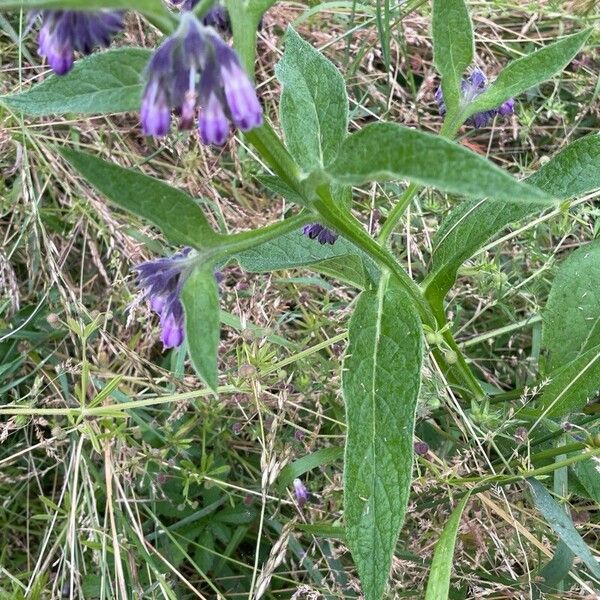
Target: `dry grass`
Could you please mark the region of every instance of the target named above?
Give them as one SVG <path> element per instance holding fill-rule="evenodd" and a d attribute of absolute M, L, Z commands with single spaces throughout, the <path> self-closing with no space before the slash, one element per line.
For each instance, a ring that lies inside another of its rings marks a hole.
<path fill-rule="evenodd" d="M 75 598 L 358 597 L 360 588 L 348 552 L 338 538 L 307 533 L 302 524 L 341 525 L 341 462 L 309 472 L 307 483 L 314 497 L 302 510 L 289 490 L 279 490 L 275 478 L 285 465 L 315 450 L 343 444 L 344 413 L 338 385 L 344 330 L 355 295 L 352 290 L 304 272 L 247 275 L 234 266 L 226 269 L 221 304 L 240 325 L 224 328 L 220 351 L 222 392 L 218 400 L 206 394 L 179 353 L 163 355 L 157 342 L 157 323 L 137 300 L 130 268 L 142 260 L 169 251 L 161 237 L 145 223 L 108 206 L 57 157 L 56 144 L 72 144 L 126 166 L 141 165 L 144 171 L 202 199 L 214 227 L 237 231 L 278 220 L 286 207 L 253 178 L 260 170 L 250 149 L 237 137 L 219 152 L 200 145 L 195 136 L 173 134 L 162 144 L 141 137 L 137 116 L 25 119 L 0 108 L 0 356 L 1 403 L 31 408 L 29 416 L 3 415 L 0 425 L 0 598 Z M 594 234 L 598 214 L 594 194 L 567 213 L 551 214 L 491 245 L 473 260 L 451 297 L 455 326 L 480 374 L 490 383 L 508 389 L 534 384 L 539 323 L 503 333 L 501 328 L 537 314 L 547 296 L 556 258 Z M 444 386 L 443 377 L 430 366 L 419 414 L 418 435 L 433 446 L 429 454 L 417 461 L 411 508 L 394 563 L 389 597 L 421 597 L 432 549 L 449 514 L 449 500 L 471 485 L 471 477 L 512 473 L 538 450 L 523 444 L 515 455 L 506 443 L 514 434 L 519 398 L 477 420 Z M 301 34 L 343 68 L 352 98 L 352 128 L 381 118 L 436 132 L 441 124 L 432 99 L 437 81 L 432 62 L 427 4 L 401 19 L 390 40 L 391 71 L 386 73 L 374 20 L 336 7 L 299 23 Z M 538 568 L 553 555 L 555 540 L 524 498 L 522 485 L 491 488 L 471 500 L 461 526 L 455 564 L 455 598 L 531 598 Z M 596 95 L 599 56 L 589 50 L 558 79 L 520 99 L 517 116 L 479 132 L 466 132 L 461 142 L 517 174 L 527 175 L 567 142 L 598 129 L 600 108 Z M 494 76 L 510 56 L 518 56 L 597 15 L 593 3 L 522 2 L 501 0 L 474 3 L 479 65 Z M 425 190 L 416 200 L 393 244 L 417 280 L 424 273 L 434 231 L 456 200 Z M 260 41 L 258 77 L 266 111 L 276 120 L 279 89 L 273 74 L 286 25 L 302 17 L 307 7 L 295 2 L 282 2 L 268 14 Z M 46 69 L 21 57 L 7 34 L 0 38 L 2 61 L 0 91 L 9 93 L 46 78 Z M 356 208 L 366 226 L 375 233 L 400 189 L 373 185 L 358 192 Z M 599 539 L 597 507 L 574 500 L 574 511 L 589 511 L 578 527 L 592 548 Z M 120 43 L 153 46 L 158 36 L 133 16 Z M 93 405 L 101 389 L 119 377 L 113 400 L 102 399 L 94 417 L 78 418 L 80 405 Z M 600 597 L 592 584 L 576 575 L 574 585 L 562 598 Z M 111 411 L 110 402 L 139 402 L 137 410 Z M 34 42 L 30 35 L 25 48 L 35 57 Z M 80 326 L 92 323 L 86 340 Z"/>

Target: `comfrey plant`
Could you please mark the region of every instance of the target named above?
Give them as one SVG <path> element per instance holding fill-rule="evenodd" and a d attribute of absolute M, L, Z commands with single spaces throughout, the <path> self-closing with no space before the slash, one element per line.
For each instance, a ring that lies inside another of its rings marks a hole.
<path fill-rule="evenodd" d="M 74 51 L 83 54 L 108 43 L 122 25 L 122 10 L 136 10 L 164 34 L 156 51 L 119 47 L 78 60 L 70 74 L 51 78 L 18 95 L 1 99 L 6 108 L 34 114 L 140 112 L 143 133 L 160 138 L 170 134 L 173 114 L 185 130 L 197 123 L 202 143 L 224 145 L 232 123 L 265 170 L 258 181 L 299 210 L 266 227 L 227 235 L 215 232 L 198 202 L 168 184 L 69 146 L 69 136 L 59 152 L 71 167 L 115 204 L 142 217 L 163 231 L 165 238 L 180 250 L 169 258 L 158 258 L 135 267 L 140 289 L 160 318 L 163 348 L 184 348 L 199 378 L 215 394 L 225 390 L 226 374 L 219 377 L 217 356 L 221 314 L 215 270 L 234 261 L 244 269 L 262 272 L 301 267 L 324 273 L 356 289 L 341 379 L 347 429 L 344 451 L 344 509 L 342 538 L 355 562 L 367 600 L 382 599 L 408 504 L 413 469 L 415 415 L 425 363 L 440 375 L 468 423 L 489 421 L 489 404 L 507 394 L 487 383 L 454 339 L 446 299 L 461 267 L 509 224 L 560 207 L 600 186 L 600 138 L 594 134 L 571 143 L 523 182 L 454 140 L 463 127 L 484 127 L 497 115 L 513 114 L 517 97 L 561 72 L 586 43 L 591 31 L 577 31 L 507 64 L 490 82 L 476 67 L 472 26 L 464 0 L 432 0 L 433 59 L 441 80 L 435 99 L 444 118 L 438 136 L 391 122 L 375 122 L 349 133 L 349 102 L 343 76 L 334 65 L 290 27 L 284 40 L 285 51 L 275 70 L 281 89 L 277 127 L 263 113 L 254 82 L 256 32 L 263 15 L 276 0 L 227 0 L 233 47 L 221 35 L 227 28 L 206 16 L 215 3 L 205 0 L 164 3 L 135 0 L 106 2 L 105 10 L 84 11 L 87 3 L 71 0 L 60 10 L 43 10 L 39 49 L 59 75 L 70 70 Z M 548 357 L 538 376 L 549 384 L 538 386 L 527 407 L 527 418 L 543 436 L 565 435 L 559 420 L 573 421 L 599 387 L 600 327 L 600 244 L 593 242 L 564 261 L 543 314 L 541 343 Z M 554 467 L 515 447 L 516 464 L 528 464 L 528 470 L 468 479 L 468 495 L 452 495 L 458 502 L 434 554 L 426 600 L 448 598 L 454 538 L 469 496 L 490 488 L 528 480 L 535 506 L 564 540 L 592 576 L 600 577 L 598 564 L 570 521 L 536 477 L 549 474 Z M 408 273 L 392 237 L 414 198 L 427 187 L 462 198 L 434 236 L 426 277 L 416 282 Z M 376 236 L 369 234 L 352 209 L 353 190 L 368 183 L 386 184 L 404 185 Z M 600 452 L 579 442 L 570 451 L 565 466 L 582 463 Z M 300 479 L 290 478 L 298 504 L 309 507 L 308 492 Z M 3 8 L 39 8 L 39 1 L 2 1 Z M 416 448 L 421 460 L 427 461 L 436 451 L 420 441 Z M 90 90 L 84 84 L 90 73 L 107 88 Z M 297 478 L 318 463 L 294 471 Z M 493 447 L 487 460 L 496 460 Z"/>
<path fill-rule="evenodd" d="M 39 55 L 47 58 L 48 63 L 55 73 L 62 75 L 71 70 L 74 60 L 74 53 L 90 54 L 97 47 L 108 47 L 116 33 L 123 28 L 123 12 L 112 10 L 88 11 L 88 12 L 69 10 L 42 10 L 31 12 L 29 16 L 31 22 L 35 21 L 38 16 L 42 22 L 39 34 Z"/>

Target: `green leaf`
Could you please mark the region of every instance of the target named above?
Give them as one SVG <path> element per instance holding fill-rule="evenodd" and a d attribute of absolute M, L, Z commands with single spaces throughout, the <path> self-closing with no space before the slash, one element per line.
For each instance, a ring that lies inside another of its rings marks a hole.
<path fill-rule="evenodd" d="M 580 196 L 600 187 L 600 135 L 592 134 L 575 141 L 567 146 L 530 177 L 526 181 L 557 198 L 564 199 Z"/>
<path fill-rule="evenodd" d="M 283 468 L 278 478 L 278 486 L 280 490 L 284 490 L 288 486 L 297 478 L 309 471 L 321 466 L 329 464 L 343 457 L 344 451 L 343 447 L 328 447 L 316 451 L 306 455 Z"/>
<path fill-rule="evenodd" d="M 150 56 L 150 51 L 139 48 L 119 48 L 103 52 L 93 54 L 76 62 L 72 71 L 63 76 L 52 75 L 41 83 L 24 92 L 10 96 L 0 97 L 0 101 L 11 109 L 35 116 L 41 116 L 70 113 L 91 114 L 106 114 L 139 110 L 143 85 L 141 75 Z"/>
<path fill-rule="evenodd" d="M 432 263 L 427 281 L 427 296 L 440 302 L 455 282 L 457 272 L 461 265 L 481 248 L 495 235 L 512 223 L 557 206 L 557 202 L 550 200 L 528 200 L 516 199 L 500 200 L 489 198 L 483 201 L 477 200 L 463 203 L 451 212 L 434 237 Z M 526 182 L 535 186 L 551 196 L 561 200 L 584 194 L 600 187 L 600 135 L 590 135 L 571 144 L 556 155 Z"/>
<path fill-rule="evenodd" d="M 547 196 L 538 189 L 519 182 L 511 176 L 490 162 L 458 144 L 438 136 L 390 123 L 377 123 L 368 125 L 358 132 L 348 137 L 341 147 L 338 157 L 327 171 L 333 178 L 344 183 L 357 185 L 370 181 L 390 181 L 404 178 L 423 185 L 435 187 L 446 192 L 480 198 L 487 196 L 497 199 L 512 200 L 544 200 Z"/>
<path fill-rule="evenodd" d="M 188 352 L 193 365 L 200 378 L 216 393 L 218 382 L 217 355 L 220 336 L 220 322 L 219 293 L 212 266 L 203 265 L 194 270 L 185 283 L 182 293 L 182 301 L 185 313 L 185 336 Z"/>
<path fill-rule="evenodd" d="M 561 584 L 567 578 L 573 563 L 574 555 L 566 544 L 562 540 L 557 544 L 554 556 L 544 567 L 539 573 L 544 579 L 543 583 L 538 585 L 541 591 L 549 592 L 558 591 Z"/>
<path fill-rule="evenodd" d="M 445 600 L 448 598 L 456 538 L 462 514 L 470 496 L 470 492 L 461 499 L 444 527 L 443 531 L 435 547 L 434 553 L 425 595 L 425 600 Z"/>
<path fill-rule="evenodd" d="M 310 172 L 328 165 L 337 155 L 339 148 L 347 133 L 349 108 L 344 79 L 334 65 L 319 52 L 303 39 L 290 27 L 287 32 L 285 52 L 282 59 L 276 67 L 276 75 L 282 86 L 280 106 L 280 117 L 284 132 L 287 148 L 305 171 Z"/>
<path fill-rule="evenodd" d="M 379 273 L 377 267 L 368 256 L 343 237 L 338 238 L 334 245 L 322 245 L 306 236 L 299 230 L 284 235 L 274 240 L 267 242 L 238 254 L 234 257 L 245 271 L 259 273 L 310 266 L 318 270 L 322 269 L 328 274 L 353 284 L 363 289 L 369 286 L 378 279 Z"/>
<path fill-rule="evenodd" d="M 497 107 L 510 98 L 515 97 L 541 83 L 546 81 L 561 71 L 569 64 L 585 43 L 593 30 L 588 29 L 581 32 L 568 36 L 533 53 L 511 62 L 500 73 L 494 82 L 489 86 L 488 90 L 479 96 L 468 106 L 466 116 Z"/>
<path fill-rule="evenodd" d="M 504 200 L 484 199 L 464 202 L 453 210 L 438 230 L 433 240 L 433 250 L 431 267 L 426 282 L 426 294 L 428 298 L 440 303 L 456 281 L 457 272 L 461 265 L 472 256 L 494 236 L 508 225 L 534 213 L 539 213 L 558 204 L 551 200 Z"/>
<path fill-rule="evenodd" d="M 124 168 L 83 152 L 67 148 L 61 148 L 60 153 L 92 186 L 105 195 L 114 203 L 127 210 L 145 218 L 158 227 L 174 245 L 187 245 L 200 249 L 216 245 L 221 237 L 213 231 L 201 209 L 190 196 L 158 180 L 133 170 Z"/>
<path fill-rule="evenodd" d="M 536 507 L 543 516 L 548 524 L 569 549 L 584 562 L 590 571 L 596 578 L 600 578 L 600 564 L 596 561 L 595 557 L 577 531 L 570 517 L 549 493 L 540 482 L 532 478 L 527 480 L 530 486 L 533 501 Z"/>
<path fill-rule="evenodd" d="M 421 325 L 408 296 L 389 275 L 383 275 L 377 290 L 362 292 L 349 326 L 349 342 L 342 374 L 343 393 L 346 405 L 347 427 L 344 485 L 345 519 L 347 541 L 357 566 L 366 600 L 382 599 L 389 572 L 393 553 L 404 518 L 411 484 L 413 459 L 413 437 L 415 414 L 420 385 L 423 354 Z"/>
<path fill-rule="evenodd" d="M 576 463 L 573 467 L 573 469 L 578 480 L 591 499 L 600 505 L 600 466 L 598 462 L 591 459 L 590 459 Z"/>
<path fill-rule="evenodd" d="M 544 387 L 539 403 L 545 414 L 551 417 L 561 417 L 580 410 L 597 394 L 600 387 L 600 345 L 581 355 L 565 366 L 555 372 L 551 372 L 551 381 Z"/>
<path fill-rule="evenodd" d="M 433 0 L 432 28 L 434 52 L 434 62 L 437 70 L 440 75 L 444 99 L 448 114 L 451 116 L 458 112 L 461 98 L 461 80 L 464 73 L 473 60 L 474 47 L 472 23 L 464 0 Z"/>
<path fill-rule="evenodd" d="M 547 372 L 551 373 L 562 366 L 575 360 L 584 349 L 600 345 L 600 329 L 597 325 L 600 318 L 600 239 L 595 241 L 573 252 L 560 266 L 555 277 L 543 315 L 542 342 L 548 353 Z"/>

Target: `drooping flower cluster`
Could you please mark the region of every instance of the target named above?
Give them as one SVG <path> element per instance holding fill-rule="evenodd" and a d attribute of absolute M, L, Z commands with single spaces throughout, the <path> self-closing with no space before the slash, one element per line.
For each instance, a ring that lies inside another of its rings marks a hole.
<path fill-rule="evenodd" d="M 338 237 L 337 233 L 329 229 L 318 223 L 313 223 L 304 226 L 303 230 L 303 234 L 314 240 L 315 238 L 321 245 L 328 244 L 333 245 L 336 241 Z"/>
<path fill-rule="evenodd" d="M 262 110 L 253 85 L 240 63 L 237 53 L 226 44 L 212 27 L 205 26 L 189 11 L 182 15 L 179 28 L 155 52 L 147 68 L 148 81 L 144 94 L 141 111 L 143 129 L 146 134 L 161 137 L 169 132 L 172 112 L 180 116 L 180 129 L 191 129 L 197 113 L 200 137 L 203 143 L 222 145 L 228 136 L 231 122 L 243 131 L 248 131 L 262 124 Z"/>
<path fill-rule="evenodd" d="M 488 80 L 484 73 L 479 69 L 474 69 L 469 76 L 461 81 L 461 87 L 462 101 L 465 106 L 471 103 L 487 89 L 488 85 Z M 514 99 L 509 99 L 497 108 L 477 113 L 471 116 L 467 121 L 468 124 L 478 128 L 483 128 L 497 115 L 506 116 L 514 113 L 514 108 L 515 104 Z M 442 90 L 440 86 L 435 93 L 435 99 L 441 116 L 446 115 L 446 105 L 444 101 Z"/>
<path fill-rule="evenodd" d="M 183 286 L 193 267 L 193 262 L 190 258 L 191 249 L 187 248 L 169 258 L 162 258 L 142 263 L 136 267 L 139 287 L 144 291 L 144 296 L 149 300 L 151 309 L 160 316 L 161 338 L 165 349 L 177 347 L 181 345 L 184 339 L 184 312 L 180 297 Z"/>
<path fill-rule="evenodd" d="M 39 55 L 47 58 L 48 63 L 55 73 L 62 75 L 70 71 L 74 62 L 74 53 L 90 54 L 95 47 L 108 47 L 116 33 L 123 28 L 123 12 L 112 10 L 84 11 L 63 10 L 42 10 L 31 12 L 29 16 L 30 21 L 41 15 L 42 25 L 39 35 Z"/>

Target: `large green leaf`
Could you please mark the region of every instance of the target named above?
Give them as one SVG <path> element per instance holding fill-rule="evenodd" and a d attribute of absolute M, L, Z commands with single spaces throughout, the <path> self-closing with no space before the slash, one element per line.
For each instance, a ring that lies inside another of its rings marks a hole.
<path fill-rule="evenodd" d="M 212 266 L 200 266 L 190 275 L 184 286 L 182 294 L 182 301 L 185 312 L 185 336 L 188 352 L 193 365 L 198 374 L 211 389 L 216 392 L 218 383 L 217 355 L 220 336 L 220 323 L 219 292 Z"/>
<path fill-rule="evenodd" d="M 348 347 L 342 374 L 342 383 L 347 415 L 347 430 L 344 484 L 345 520 L 347 541 L 357 566 L 366 600 L 376 600 L 382 598 L 399 532 L 404 520 L 412 476 L 414 419 L 421 378 L 421 369 L 423 354 L 421 325 L 409 299 L 394 280 L 384 274 L 377 290 L 362 292 L 350 323 Z"/>
<path fill-rule="evenodd" d="M 550 374 L 551 380 L 544 388 L 539 403 L 545 414 L 554 417 L 561 417 L 580 410 L 600 391 L 600 346 L 596 346 L 576 358 L 569 364 Z M 599 313 L 596 318 L 600 318 Z"/>
<path fill-rule="evenodd" d="M 482 247 L 496 234 L 512 223 L 558 205 L 555 200 L 523 200 L 518 198 L 503 200 L 489 198 L 484 201 L 476 200 L 463 203 L 453 210 L 437 232 L 433 241 L 433 252 L 431 269 L 427 281 L 427 295 L 441 301 L 455 281 L 457 271 L 462 264 Z M 560 200 L 582 195 L 600 187 L 600 135 L 590 135 L 572 143 L 556 155 L 537 172 L 526 180 L 551 196 Z"/>
<path fill-rule="evenodd" d="M 342 145 L 337 158 L 327 171 L 333 178 L 344 183 L 356 185 L 370 181 L 384 181 L 407 179 L 423 185 L 434 186 L 442 191 L 480 198 L 487 196 L 498 199 L 511 200 L 545 200 L 547 195 L 538 189 L 519 182 L 492 163 L 456 143 L 437 136 L 391 123 L 374 123 L 348 137 Z"/>
<path fill-rule="evenodd" d="M 452 115 L 458 112 L 461 98 L 461 80 L 464 73 L 473 60 L 474 47 L 472 23 L 464 0 L 433 0 L 432 28 L 434 52 L 434 62 L 440 76 L 444 99 L 448 113 Z"/>
<path fill-rule="evenodd" d="M 600 135 L 592 134 L 575 141 L 567 146 L 525 181 L 536 186 L 557 198 L 565 199 L 582 195 L 600 187 Z"/>
<path fill-rule="evenodd" d="M 431 268 L 426 281 L 426 294 L 430 299 L 440 302 L 454 284 L 459 267 L 483 246 L 495 235 L 512 222 L 518 221 L 534 213 L 539 213 L 556 205 L 554 200 L 501 200 L 485 199 L 464 202 L 454 209 L 438 230 L 434 238 Z"/>
<path fill-rule="evenodd" d="M 276 67 L 276 74 L 283 87 L 280 104 L 280 115 L 287 147 L 300 166 L 308 172 L 324 167 L 334 159 L 346 135 L 348 124 L 348 100 L 343 78 L 333 64 L 289 27 L 286 36 L 286 48 L 282 59 Z"/>
<path fill-rule="evenodd" d="M 447 600 L 450 586 L 450 581 L 453 563 L 453 559 L 457 533 L 463 511 L 470 497 L 470 492 L 460 500 L 447 522 L 435 547 L 430 573 L 426 589 L 425 600 Z"/>
<path fill-rule="evenodd" d="M 139 48 L 119 48 L 103 52 L 93 54 L 76 62 L 72 71 L 63 76 L 52 75 L 41 83 L 24 92 L 10 96 L 0 97 L 1 102 L 12 109 L 34 116 L 40 116 L 71 113 L 90 114 L 105 114 L 139 110 L 143 85 L 141 75 L 150 56 L 150 51 Z"/>
<path fill-rule="evenodd" d="M 509 98 L 514 97 L 547 80 L 564 69 L 584 45 L 591 33 L 591 28 L 578 33 L 568 36 L 533 53 L 509 63 L 507 67 L 501 71 L 496 79 L 485 92 L 476 98 L 467 108 L 467 116 L 482 111 L 498 107 Z"/>
<path fill-rule="evenodd" d="M 547 370 L 550 374 L 557 369 L 575 360 L 584 349 L 600 345 L 600 329 L 597 325 L 600 320 L 600 240 L 597 240 L 573 252 L 560 266 L 555 277 L 543 315 L 542 342 L 548 352 Z"/>
<path fill-rule="evenodd" d="M 549 493 L 541 483 L 534 479 L 528 479 L 534 504 L 543 516 L 548 524 L 571 551 L 583 561 L 590 571 L 596 578 L 600 578 L 600 563 L 598 563 L 593 554 L 574 526 L 570 517 L 558 503 Z"/>
<path fill-rule="evenodd" d="M 598 462 L 592 459 L 587 459 L 589 460 L 582 461 L 574 465 L 573 469 L 579 482 L 587 493 L 589 498 L 593 500 L 600 506 L 600 474 Z"/>
<path fill-rule="evenodd" d="M 200 249 L 216 244 L 221 237 L 213 231 L 201 209 L 191 197 L 161 181 L 133 170 L 124 168 L 83 152 L 63 147 L 60 152 L 67 161 L 95 188 L 109 198 L 112 202 L 125 209 L 147 219 L 163 231 L 164 235 L 174 244 L 187 245 Z"/>
<path fill-rule="evenodd" d="M 258 273 L 309 266 L 321 270 L 334 277 L 338 277 L 363 289 L 370 286 L 378 277 L 378 269 L 371 259 L 350 242 L 341 237 L 332 245 L 322 245 L 306 236 L 300 231 L 289 233 L 251 249 L 238 254 L 234 257 L 245 271 Z"/>

